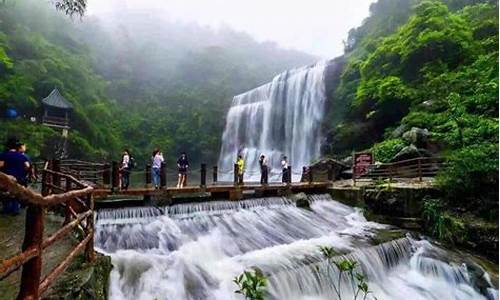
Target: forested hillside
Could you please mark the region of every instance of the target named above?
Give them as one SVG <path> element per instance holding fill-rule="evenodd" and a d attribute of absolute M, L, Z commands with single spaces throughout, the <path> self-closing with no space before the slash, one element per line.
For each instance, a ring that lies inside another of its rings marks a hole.
<path fill-rule="evenodd" d="M 274 75 L 287 69 L 311 63 L 318 59 L 313 56 L 295 51 L 281 49 L 271 43 L 258 43 L 248 35 L 227 29 L 215 30 L 192 24 L 182 24 L 171 22 L 153 14 L 139 15 L 121 9 L 106 18 L 87 16 L 71 19 L 59 12 L 48 2 L 35 0 L 5 1 L 0 6 L 0 127 L 0 140 L 9 135 L 16 135 L 27 141 L 32 157 L 45 157 L 52 155 L 61 133 L 28 120 L 32 115 L 39 119 L 42 112 L 40 102 L 55 86 L 74 106 L 71 122 L 69 155 L 73 157 L 101 160 L 119 157 L 122 147 L 129 147 L 142 165 L 154 147 L 160 146 L 170 161 L 181 151 L 188 151 L 195 163 L 202 161 L 216 163 L 226 111 L 233 96 L 270 80 Z M 20 116 L 14 120 L 3 118 L 8 108 L 15 108 Z"/>
<path fill-rule="evenodd" d="M 438 181 L 444 192 L 443 198 L 436 202 L 429 201 L 426 207 L 434 213 L 429 217 L 435 226 L 443 226 L 449 228 L 462 228 L 467 221 L 454 220 L 452 215 L 461 214 L 465 211 L 488 220 L 496 220 L 498 215 L 498 1 L 437 1 L 381 0 L 371 6 L 371 15 L 362 26 L 351 31 L 346 43 L 345 66 L 338 84 L 331 97 L 341 110 L 325 121 L 328 128 L 327 152 L 335 157 L 348 155 L 354 150 L 373 150 L 376 161 L 386 162 L 419 156 L 445 156 L 449 167 L 439 175 Z M 442 235 L 452 239 L 459 239 L 459 231 L 434 229 Z"/>

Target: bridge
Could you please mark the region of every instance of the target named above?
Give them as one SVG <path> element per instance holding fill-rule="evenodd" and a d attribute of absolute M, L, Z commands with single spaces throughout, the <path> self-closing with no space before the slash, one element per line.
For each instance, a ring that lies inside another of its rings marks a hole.
<path fill-rule="evenodd" d="M 329 167 L 326 171 L 318 171 L 311 167 L 302 168 L 301 181 L 293 182 L 263 184 L 249 182 L 241 184 L 235 182 L 221 182 L 217 180 L 218 170 L 214 167 L 211 182 L 207 182 L 206 165 L 201 164 L 199 184 L 180 188 L 167 186 L 167 173 L 164 164 L 161 171 L 160 187 L 156 189 L 151 188 L 151 170 L 149 165 L 142 171 L 136 173 L 144 177 L 143 187 L 135 187 L 125 190 L 120 190 L 118 163 L 114 162 L 110 164 L 94 163 L 72 160 L 61 161 L 53 160 L 40 164 L 41 194 L 18 184 L 13 177 L 0 172 L 0 190 L 10 197 L 18 199 L 26 205 L 25 234 L 21 252 L 7 258 L 1 257 L 0 266 L 0 282 L 21 269 L 18 299 L 39 299 L 60 276 L 76 257 L 83 251 L 86 262 L 91 262 L 95 259 L 94 244 L 94 219 L 96 199 L 112 196 L 157 196 L 172 197 L 179 195 L 204 193 L 218 199 L 225 198 L 232 200 L 240 199 L 247 191 L 256 195 L 282 195 L 298 192 L 316 192 L 330 188 L 336 179 L 333 169 Z M 352 177 L 353 186 L 357 181 L 373 178 L 379 179 L 414 178 L 433 177 L 443 164 L 442 158 L 420 158 L 396 163 L 371 165 L 367 167 L 368 172 L 359 178 Z M 79 241 L 55 267 L 46 272 L 42 272 L 44 265 L 43 256 L 49 247 L 67 237 L 76 230 L 81 232 Z M 52 211 L 64 218 L 60 228 L 47 237 L 43 237 L 47 211 Z"/>

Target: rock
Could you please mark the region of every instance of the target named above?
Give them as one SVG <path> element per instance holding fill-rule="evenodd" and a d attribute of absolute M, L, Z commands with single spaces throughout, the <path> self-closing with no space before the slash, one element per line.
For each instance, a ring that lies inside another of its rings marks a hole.
<path fill-rule="evenodd" d="M 412 127 L 409 131 L 405 132 L 402 136 L 403 139 L 419 148 L 425 148 L 427 144 L 429 133 L 427 129 L 423 129 L 416 127 Z"/>
<path fill-rule="evenodd" d="M 405 147 L 394 156 L 391 160 L 391 162 L 394 162 L 406 160 L 421 157 L 428 157 L 432 156 L 430 152 L 425 149 L 419 149 L 414 145 L 410 145 Z"/>
<path fill-rule="evenodd" d="M 316 181 L 324 181 L 328 180 L 328 173 L 330 168 L 334 169 L 333 170 L 333 178 L 336 179 L 340 178 L 342 172 L 345 170 L 350 168 L 350 166 L 341 161 L 329 158 L 327 159 L 323 159 L 311 165 L 308 171 L 312 169 L 313 179 Z M 307 181 L 308 177 L 303 178 L 303 181 Z"/>
<path fill-rule="evenodd" d="M 308 198 L 306 194 L 304 193 L 299 193 L 291 196 L 292 201 L 294 201 L 296 205 L 296 207 L 309 209 L 310 207 L 310 203 Z"/>
<path fill-rule="evenodd" d="M 404 124 L 402 124 L 396 128 L 391 134 L 391 138 L 399 138 L 404 134 L 407 129 L 407 126 Z"/>
<path fill-rule="evenodd" d="M 348 156 L 341 160 L 342 163 L 349 167 L 352 167 L 353 162 L 352 161 L 352 156 Z"/>

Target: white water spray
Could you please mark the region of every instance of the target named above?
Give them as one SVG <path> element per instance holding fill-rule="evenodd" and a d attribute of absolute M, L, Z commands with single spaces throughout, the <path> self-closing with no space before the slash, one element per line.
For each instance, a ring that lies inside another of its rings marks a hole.
<path fill-rule="evenodd" d="M 311 196 L 311 210 L 296 208 L 292 200 L 280 197 L 232 202 L 197 203 L 177 205 L 166 209 L 150 211 L 144 208 L 115 210 L 116 218 L 109 209 L 97 215 L 95 246 L 111 255 L 115 267 L 112 272 L 110 287 L 110 299 L 144 299 L 193 300 L 210 299 L 219 300 L 244 298 L 234 293 L 236 287 L 232 279 L 246 269 L 258 266 L 269 278 L 269 299 L 294 299 L 298 300 L 327 299 L 334 297 L 331 278 L 325 275 L 326 265 L 318 247 L 327 245 L 359 263 L 359 270 L 365 274 L 370 288 L 378 299 L 498 299 L 498 291 L 493 287 L 481 292 L 474 285 L 464 264 L 451 258 L 450 253 L 426 241 L 403 238 L 379 245 L 373 245 L 373 237 L 376 231 L 389 226 L 366 221 L 360 211 L 334 201 L 327 195 Z M 343 298 L 349 299 L 351 291 L 348 279 L 342 281 Z M 158 211 L 164 211 L 165 215 L 156 215 Z"/>
<path fill-rule="evenodd" d="M 258 180 L 260 172 L 258 161 L 261 153 L 266 155 L 271 169 L 270 180 L 278 180 L 281 173 L 280 161 L 283 155 L 287 156 L 289 161 L 292 166 L 295 180 L 299 176 L 303 166 L 307 166 L 314 160 L 319 158 L 321 137 L 321 122 L 323 118 L 326 97 L 324 80 L 326 64 L 322 62 L 315 65 L 287 71 L 277 76 L 269 83 L 234 97 L 232 105 L 227 115 L 226 124 L 222 139 L 223 142 L 218 165 L 221 180 L 231 180 L 233 172 L 233 165 L 238 154 L 243 154 L 246 161 L 245 180 Z"/>

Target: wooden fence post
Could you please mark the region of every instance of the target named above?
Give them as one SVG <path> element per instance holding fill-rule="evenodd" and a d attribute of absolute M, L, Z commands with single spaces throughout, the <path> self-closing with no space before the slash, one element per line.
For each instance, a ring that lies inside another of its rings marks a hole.
<path fill-rule="evenodd" d="M 234 164 L 234 185 L 237 185 L 238 183 L 238 173 L 239 169 L 237 164 Z"/>
<path fill-rule="evenodd" d="M 152 187 L 152 183 L 151 176 L 152 176 L 151 171 L 151 164 L 147 164 L 146 167 L 146 172 L 145 176 L 146 182 L 146 187 L 148 188 Z"/>
<path fill-rule="evenodd" d="M 334 169 L 332 165 L 329 165 L 328 168 L 328 181 L 334 181 Z"/>
<path fill-rule="evenodd" d="M 166 170 L 166 163 L 164 162 L 161 163 L 160 174 L 160 187 L 162 188 L 166 187 L 167 183 Z"/>
<path fill-rule="evenodd" d="M 113 191 L 118 190 L 119 186 L 119 168 L 118 163 L 117 161 L 113 161 L 112 164 L 112 189 Z"/>
<path fill-rule="evenodd" d="M 292 180 L 292 167 L 289 165 L 287 169 L 287 183 L 290 184 L 291 184 Z"/>
<path fill-rule="evenodd" d="M 52 184 L 56 186 L 57 187 L 61 187 L 61 178 L 59 174 L 53 174 L 53 177 Z M 60 160 L 58 159 L 54 160 L 53 159 L 52 170 L 56 172 L 61 172 L 60 164 Z"/>
<path fill-rule="evenodd" d="M 418 173 L 419 181 L 422 182 L 422 176 L 421 163 L 421 159 L 419 158 L 417 159 L 418 165 Z"/>
<path fill-rule="evenodd" d="M 48 189 L 47 182 L 48 184 L 48 173 L 44 170 L 42 170 L 42 176 L 41 181 L 42 185 L 41 192 L 43 196 L 49 195 L 48 194 L 49 190 Z"/>
<path fill-rule="evenodd" d="M 219 167 L 215 166 L 213 168 L 213 183 L 216 183 L 218 180 L 218 168 Z"/>
<path fill-rule="evenodd" d="M 70 208 L 71 206 L 71 201 L 67 201 L 64 207 L 65 219 L 63 223 L 64 224 L 66 224 L 70 222 L 72 217 Z M 66 190 L 66 192 L 71 190 L 72 188 L 72 181 L 67 178 L 65 178 L 66 184 L 65 192 Z"/>
<path fill-rule="evenodd" d="M 26 223 L 24 241 L 22 247 L 23 251 L 33 247 L 39 249 L 39 255 L 31 259 L 24 264 L 22 270 L 20 290 L 18 295 L 18 299 L 39 299 L 39 288 L 42 269 L 42 252 L 41 254 L 44 228 L 44 209 L 40 206 L 29 204 L 26 213 Z"/>
<path fill-rule="evenodd" d="M 356 186 L 356 174 L 355 169 L 356 163 L 355 158 L 355 154 L 356 153 L 352 152 L 352 174 L 353 186 Z"/>
<path fill-rule="evenodd" d="M 86 245 L 85 250 L 85 255 L 87 262 L 91 262 L 95 260 L 94 243 L 94 200 L 91 192 L 87 197 L 89 209 L 90 210 L 92 211 L 92 214 L 87 217 L 86 224 L 86 230 L 88 235 L 91 235 L 91 237 Z"/>
<path fill-rule="evenodd" d="M 206 164 L 201 164 L 201 172 L 200 185 L 201 187 L 205 187 L 206 185 Z"/>
<path fill-rule="evenodd" d="M 105 188 L 109 188 L 110 186 L 111 169 L 111 165 L 109 163 L 105 163 L 103 167 L 104 167 L 103 174 L 102 172 L 103 180 L 103 187 Z"/>

